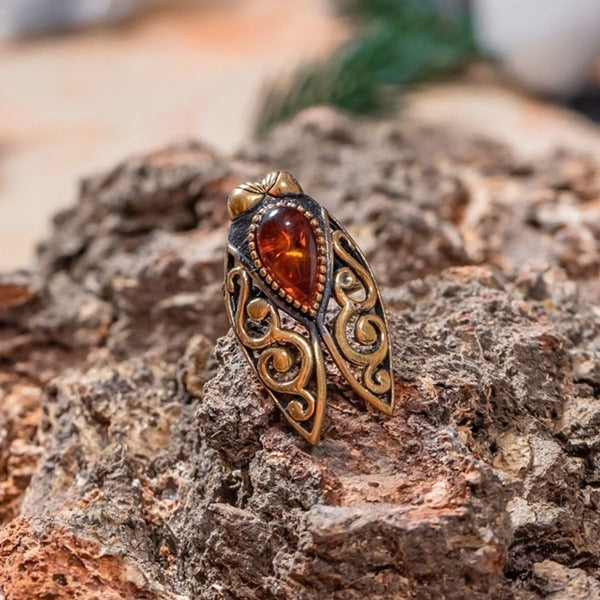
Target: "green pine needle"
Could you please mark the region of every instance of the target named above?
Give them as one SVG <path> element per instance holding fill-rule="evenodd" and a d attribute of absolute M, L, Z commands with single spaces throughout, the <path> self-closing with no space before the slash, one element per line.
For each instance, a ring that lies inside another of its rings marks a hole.
<path fill-rule="evenodd" d="M 330 104 L 357 115 L 371 115 L 383 113 L 393 109 L 396 93 L 411 84 L 438 79 L 454 72 L 477 54 L 469 20 L 466 15 L 452 16 L 440 14 L 427 1 L 407 0 L 340 0 L 340 8 L 344 13 L 354 15 L 361 20 L 362 26 L 357 37 L 341 46 L 329 59 L 300 68 L 286 86 L 272 83 L 267 86 L 262 95 L 255 127 L 256 134 L 261 137 L 276 123 L 289 118 L 302 109 L 317 104 Z"/>

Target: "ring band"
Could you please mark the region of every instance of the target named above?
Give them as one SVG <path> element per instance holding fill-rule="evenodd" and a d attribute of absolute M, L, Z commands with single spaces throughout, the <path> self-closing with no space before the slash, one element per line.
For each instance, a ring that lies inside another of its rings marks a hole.
<path fill-rule="evenodd" d="M 350 235 L 318 202 L 306 195 L 294 177 L 285 171 L 273 171 L 256 183 L 244 183 L 231 192 L 228 199 L 228 209 L 231 222 L 225 261 L 224 295 L 230 323 L 244 354 L 274 401 L 294 428 L 312 445 L 320 439 L 327 396 L 327 388 L 323 348 L 327 351 L 352 389 L 367 402 L 388 416 L 393 412 L 394 400 L 390 337 L 381 297 L 372 272 L 364 256 Z"/>

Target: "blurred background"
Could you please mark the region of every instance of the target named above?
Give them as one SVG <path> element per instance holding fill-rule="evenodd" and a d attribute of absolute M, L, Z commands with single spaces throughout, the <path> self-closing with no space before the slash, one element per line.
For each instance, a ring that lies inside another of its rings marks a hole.
<path fill-rule="evenodd" d="M 455 128 L 502 141 L 529 158 L 562 146 L 594 154 L 600 151 L 600 130 L 595 123 L 600 117 L 600 2 L 594 0 L 65 0 L 0 0 L 0 270 L 26 267 L 32 260 L 35 243 L 47 233 L 51 214 L 75 201 L 77 178 L 108 167 L 129 154 L 144 151 L 186 138 L 200 139 L 225 153 L 233 152 L 252 136 L 262 136 L 274 125 L 310 105 L 329 103 L 355 114 L 409 120 L 427 125 Z"/>

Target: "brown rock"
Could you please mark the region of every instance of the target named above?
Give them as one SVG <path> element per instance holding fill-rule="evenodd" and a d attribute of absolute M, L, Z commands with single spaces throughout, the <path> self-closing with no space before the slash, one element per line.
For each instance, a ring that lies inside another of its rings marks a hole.
<path fill-rule="evenodd" d="M 75 598 L 83 600 L 120 600 L 124 598 L 138 598 L 142 600 L 166 599 L 174 597 L 163 590 L 149 591 L 144 587 L 145 577 L 134 565 L 127 565 L 114 557 L 105 554 L 101 547 L 93 540 L 80 537 L 68 529 L 48 520 L 39 520 L 28 518 L 17 518 L 0 532 L 0 557 L 2 564 L 0 575 L 0 587 L 6 590 L 7 598 Z"/>
<path fill-rule="evenodd" d="M 274 131 L 270 137 L 229 160 L 193 143 L 132 159 L 82 184 L 78 206 L 56 217 L 55 234 L 41 246 L 37 272 L 0 277 L 0 523 L 0 593 L 8 600 L 55 598 L 351 599 L 356 598 L 596 598 L 600 549 L 599 449 L 600 317 L 593 301 L 598 288 L 598 179 L 591 159 L 557 153 L 534 165 L 523 165 L 497 144 L 386 123 L 359 123 L 327 109 L 312 109 Z M 368 410 L 329 364 L 329 393 L 322 443 L 313 448 L 292 432 L 253 377 L 227 328 L 221 293 L 227 191 L 242 179 L 254 179 L 274 167 L 293 170 L 307 192 L 331 208 L 363 246 L 384 289 L 394 347 L 397 409 L 390 419 Z"/>

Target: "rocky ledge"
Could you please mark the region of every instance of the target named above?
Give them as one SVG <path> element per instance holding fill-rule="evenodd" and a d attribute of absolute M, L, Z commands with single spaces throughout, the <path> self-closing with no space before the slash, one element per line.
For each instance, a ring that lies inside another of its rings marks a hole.
<path fill-rule="evenodd" d="M 497 144 L 386 122 L 360 122 L 323 108 L 307 111 L 233 157 L 223 157 L 193 142 L 125 161 L 109 172 L 82 181 L 76 207 L 56 216 L 53 236 L 40 246 L 35 271 L 0 275 L 0 593 L 6 600 L 67 599 L 331 599 L 600 598 L 600 313 L 597 304 L 600 264 L 599 171 L 591 159 L 558 152 L 535 164 L 523 163 Z M 306 191 L 334 211 L 363 247 L 384 290 L 393 340 L 397 407 L 391 419 L 369 410 L 333 372 L 322 442 L 313 449 L 289 428 L 254 379 L 227 329 L 220 291 L 228 190 L 241 180 L 254 179 L 275 167 L 295 172 Z"/>

